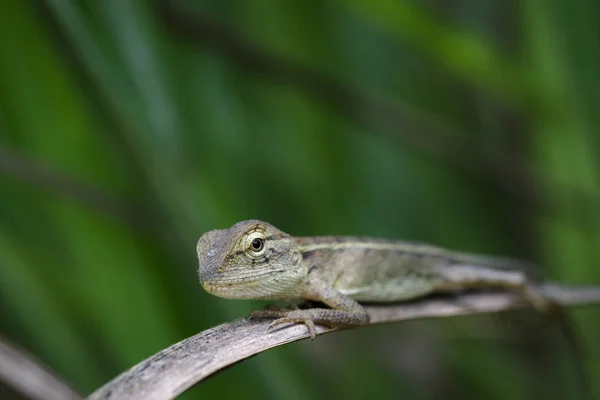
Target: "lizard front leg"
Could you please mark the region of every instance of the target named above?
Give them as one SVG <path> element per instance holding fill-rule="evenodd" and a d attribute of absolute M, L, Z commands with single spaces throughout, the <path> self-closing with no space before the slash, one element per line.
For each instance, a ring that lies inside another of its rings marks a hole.
<path fill-rule="evenodd" d="M 310 279 L 307 281 L 309 296 L 311 300 L 322 302 L 331 307 L 331 309 L 321 308 L 299 309 L 270 309 L 254 311 L 249 318 L 276 318 L 270 325 L 269 329 L 285 323 L 303 323 L 307 328 L 312 340 L 316 335 L 316 331 L 315 324 L 339 328 L 354 327 L 367 324 L 370 320 L 369 314 L 366 311 L 360 304 L 332 287 L 317 279 Z"/>

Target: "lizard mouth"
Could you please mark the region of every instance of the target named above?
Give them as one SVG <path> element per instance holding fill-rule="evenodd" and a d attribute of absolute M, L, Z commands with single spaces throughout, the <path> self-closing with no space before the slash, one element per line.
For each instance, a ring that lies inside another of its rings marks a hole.
<path fill-rule="evenodd" d="M 213 295 L 224 298 L 233 299 L 272 299 L 280 296 L 275 295 L 285 287 L 285 283 L 281 282 L 277 279 L 272 279 L 272 275 L 270 272 L 255 276 L 250 279 L 246 277 L 242 279 L 210 280 L 200 281 L 201 286 L 208 292 Z"/>
<path fill-rule="evenodd" d="M 224 297 L 222 294 L 223 292 L 227 292 L 226 286 L 224 287 L 221 283 L 221 285 L 210 282 L 204 281 L 200 283 L 204 290 L 205 290 L 209 293 L 214 295 Z"/>
<path fill-rule="evenodd" d="M 201 282 L 201 286 L 209 293 L 219 297 L 231 299 L 247 299 L 252 298 L 255 291 L 251 282 L 210 282 L 204 281 L 206 282 Z"/>

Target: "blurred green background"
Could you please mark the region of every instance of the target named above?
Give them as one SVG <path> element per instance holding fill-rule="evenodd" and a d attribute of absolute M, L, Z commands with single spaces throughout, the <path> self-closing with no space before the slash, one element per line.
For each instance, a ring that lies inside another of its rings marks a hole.
<path fill-rule="evenodd" d="M 597 1 L 527 0 L 380 0 L 282 1 L 2 0 L 0 10 L 0 334 L 26 348 L 85 395 L 149 355 L 199 331 L 247 314 L 262 303 L 219 299 L 206 294 L 197 283 L 195 244 L 201 233 L 249 218 L 261 218 L 294 235 L 354 234 L 402 238 L 467 251 L 514 256 L 536 261 L 549 278 L 571 283 L 600 283 L 600 74 L 600 7 Z M 526 314 L 507 325 L 483 316 L 397 324 L 343 332 L 275 349 L 229 369 L 193 388 L 183 398 L 329 399 L 333 398 L 484 399 L 579 398 L 575 369 L 558 331 Z M 600 399 L 600 309 L 591 307 L 570 312 L 576 322 L 595 394 Z"/>

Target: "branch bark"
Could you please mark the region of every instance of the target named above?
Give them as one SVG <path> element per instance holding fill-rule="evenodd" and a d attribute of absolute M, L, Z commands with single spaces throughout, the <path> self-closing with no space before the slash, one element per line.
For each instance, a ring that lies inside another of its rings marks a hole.
<path fill-rule="evenodd" d="M 285 326 L 266 333 L 271 320 L 255 320 L 239 319 L 209 329 L 173 345 L 159 352 L 126 371 L 89 396 L 89 400 L 126 399 L 151 399 L 155 400 L 172 399 L 194 385 L 228 366 L 274 347 L 310 337 L 303 325 Z M 465 293 L 447 297 L 432 297 L 408 303 L 366 306 L 371 318 L 370 325 L 428 318 L 434 318 L 483 313 L 491 313 L 526 307 L 519 297 L 512 293 L 498 292 L 496 293 Z M 571 287 L 560 285 L 548 284 L 541 287 L 544 294 L 563 306 L 581 305 L 588 303 L 600 303 L 600 287 Z M 317 335 L 336 331 L 334 329 L 317 326 Z"/>

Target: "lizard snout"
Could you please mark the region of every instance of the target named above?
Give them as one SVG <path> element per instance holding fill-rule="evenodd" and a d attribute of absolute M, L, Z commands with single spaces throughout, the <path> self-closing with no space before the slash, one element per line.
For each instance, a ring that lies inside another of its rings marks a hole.
<path fill-rule="evenodd" d="M 218 243 L 214 236 L 218 235 L 218 231 L 210 231 L 202 236 L 199 240 L 197 246 L 197 254 L 199 262 L 199 268 L 198 272 L 200 283 L 209 282 L 215 278 L 222 262 L 219 249 L 216 243 Z"/>

